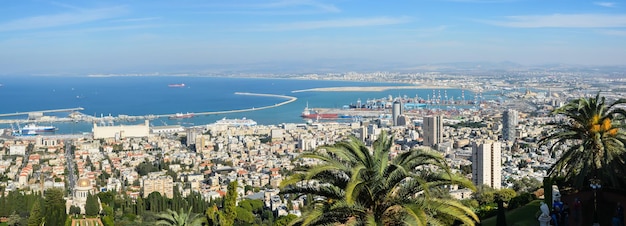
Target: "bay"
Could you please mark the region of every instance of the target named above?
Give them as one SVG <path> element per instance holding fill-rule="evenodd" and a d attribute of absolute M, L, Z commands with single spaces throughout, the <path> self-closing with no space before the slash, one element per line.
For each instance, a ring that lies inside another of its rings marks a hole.
<path fill-rule="evenodd" d="M 408 84 L 340 81 L 281 79 L 212 77 L 176 76 L 129 76 L 107 77 L 69 77 L 47 76 L 25 76 L 21 77 L 0 77 L 0 98 L 2 102 L 0 114 L 18 112 L 80 107 L 85 108 L 82 113 L 98 117 L 102 116 L 166 114 L 234 110 L 269 106 L 285 101 L 285 99 L 273 97 L 238 95 L 234 93 L 241 92 L 286 95 L 298 98 L 295 102 L 277 107 L 268 109 L 246 112 L 204 116 L 173 120 L 163 118 L 152 120 L 154 126 L 180 124 L 185 126 L 210 124 L 222 118 L 239 118 L 246 117 L 264 125 L 286 123 L 301 123 L 305 121 L 299 116 L 306 106 L 324 108 L 338 108 L 360 100 L 383 98 L 389 96 L 426 97 L 433 94 L 433 89 L 393 89 L 379 92 L 371 91 L 345 92 L 291 92 L 297 90 L 328 87 L 366 86 L 404 86 Z M 92 124 L 80 122 L 78 123 L 54 123 L 60 134 L 90 132 Z M 449 97 L 460 99 L 461 89 L 449 89 L 445 91 Z M 185 83 L 185 87 L 173 88 L 167 85 Z M 473 93 L 465 90 L 466 99 L 473 97 Z M 51 115 L 63 117 L 68 113 L 56 113 Z M 26 116 L 17 116 L 12 118 L 26 119 Z M 11 128 L 6 123 L 0 128 Z M 141 122 L 131 122 L 126 124 L 136 124 Z M 436 91 L 442 95 L 444 91 Z"/>

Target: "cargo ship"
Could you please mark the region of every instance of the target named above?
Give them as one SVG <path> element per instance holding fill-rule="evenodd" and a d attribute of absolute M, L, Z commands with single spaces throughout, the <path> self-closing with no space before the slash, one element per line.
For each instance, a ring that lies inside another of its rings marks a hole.
<path fill-rule="evenodd" d="M 307 105 L 301 115 L 302 118 L 313 119 L 335 119 L 339 118 L 339 114 L 335 113 L 321 113 L 317 111 L 309 109 Z"/>
<path fill-rule="evenodd" d="M 194 114 L 192 113 L 185 113 L 187 114 L 179 113 L 174 114 L 176 115 L 169 116 L 169 119 L 181 119 L 190 118 L 194 117 Z"/>
<path fill-rule="evenodd" d="M 183 83 L 179 83 L 181 84 L 169 84 L 168 87 L 175 88 L 180 88 L 185 87 L 185 84 Z"/>
<path fill-rule="evenodd" d="M 218 120 L 212 125 L 217 125 L 236 126 L 253 126 L 257 125 L 257 122 L 253 120 L 245 118 L 239 119 L 230 119 L 224 118 L 220 120 Z"/>

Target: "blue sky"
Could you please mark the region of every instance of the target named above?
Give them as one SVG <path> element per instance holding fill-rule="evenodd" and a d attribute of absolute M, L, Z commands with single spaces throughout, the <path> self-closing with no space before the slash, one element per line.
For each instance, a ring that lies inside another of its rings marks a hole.
<path fill-rule="evenodd" d="M 510 61 L 528 65 L 551 63 L 594 65 L 626 65 L 626 1 L 543 0 L 414 0 L 410 1 L 318 0 L 226 0 L 220 1 L 200 0 L 66 1 L 20 0 L 3 2 L 0 8 L 0 74 L 29 73 L 94 73 L 155 72 L 161 69 L 177 70 L 209 68 L 213 65 L 276 64 L 354 61 L 379 64 L 419 64 L 484 61 Z"/>

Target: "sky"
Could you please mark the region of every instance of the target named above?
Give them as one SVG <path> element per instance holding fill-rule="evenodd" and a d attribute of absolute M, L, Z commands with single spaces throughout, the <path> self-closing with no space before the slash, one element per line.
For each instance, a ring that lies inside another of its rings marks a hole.
<path fill-rule="evenodd" d="M 603 65 L 626 65 L 626 1 L 548 0 L 396 0 L 392 1 L 366 0 L 177 0 L 111 0 L 107 1 L 93 0 L 56 1 L 36 0 L 2 1 L 0 9 L 0 74 L 111 73 L 148 73 L 166 70 L 179 71 L 209 70 L 227 65 L 235 68 L 239 65 L 310 65 L 331 63 L 389 65 L 418 65 L 457 62 L 498 62 L 509 61 L 526 65 L 548 64 Z"/>

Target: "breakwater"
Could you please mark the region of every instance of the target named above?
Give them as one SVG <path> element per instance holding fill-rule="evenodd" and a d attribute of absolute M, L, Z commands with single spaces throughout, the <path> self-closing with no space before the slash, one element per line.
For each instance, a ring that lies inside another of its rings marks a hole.
<path fill-rule="evenodd" d="M 41 123 L 64 122 L 84 122 L 117 121 L 131 121 L 148 119 L 149 120 L 161 118 L 172 118 L 182 113 L 160 114 L 151 114 L 138 116 L 126 115 L 110 116 L 112 115 L 97 117 L 84 114 L 78 111 L 74 111 L 67 117 L 54 117 L 44 116 L 37 119 L 10 119 L 0 120 L 0 124 L 29 123 Z M 296 101 L 297 97 L 283 95 L 258 93 L 240 92 L 235 92 L 236 95 L 271 97 L 286 99 L 285 101 L 271 105 L 265 106 L 231 110 L 199 112 L 187 113 L 194 116 L 225 114 L 246 112 L 255 111 L 273 108 L 288 104 Z M 53 110 L 41 111 L 44 112 L 57 112 L 62 110 L 67 111 L 67 109 L 61 109 L 57 110 Z M 6 115 L 14 116 L 19 114 L 13 113 Z M 25 112 L 24 115 L 26 115 L 33 112 Z M 74 108 L 78 110 L 83 108 Z"/>

